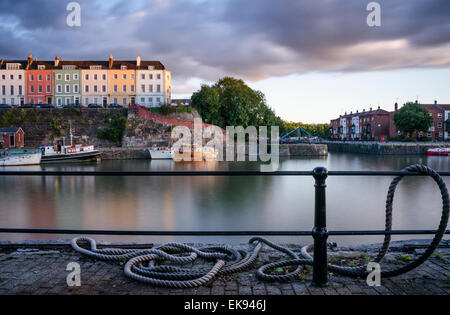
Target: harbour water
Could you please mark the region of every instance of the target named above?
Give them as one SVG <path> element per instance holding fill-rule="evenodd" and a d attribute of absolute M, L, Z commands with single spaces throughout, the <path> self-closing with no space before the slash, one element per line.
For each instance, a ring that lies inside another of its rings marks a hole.
<path fill-rule="evenodd" d="M 1 171 L 8 170 L 246 170 L 259 170 L 258 162 L 219 162 L 175 163 L 171 161 L 127 160 L 85 164 L 48 165 L 4 168 L 0 169 L 0 227 L 91 229 L 146 230 L 309 230 L 313 227 L 314 200 L 314 181 L 312 177 L 81 177 L 17 177 L 1 176 Z M 384 228 L 385 201 L 387 189 L 392 178 L 388 177 L 330 177 L 327 181 L 327 221 L 329 230 L 380 230 Z M 421 177 L 403 179 L 395 195 L 393 223 L 393 229 L 436 229 L 439 223 L 441 211 L 441 196 L 432 179 Z M 426 165 L 440 171 L 450 171 L 450 157 L 409 156 L 381 156 L 331 153 L 325 158 L 293 158 L 280 160 L 280 170 L 311 170 L 317 166 L 324 166 L 331 170 L 399 170 L 409 165 L 418 163 Z M 248 237 L 153 237 L 95 236 L 96 239 L 120 242 L 159 242 L 175 241 L 208 243 L 213 242 L 244 243 Z M 382 236 L 354 236 L 329 238 L 341 245 L 349 244 L 376 243 L 382 241 Z M 63 235 L 0 234 L 0 240 L 57 239 L 72 237 Z M 309 237 L 274 237 L 274 241 L 308 243 L 313 240 Z M 428 237 L 424 236 L 396 236 L 395 240 Z M 445 178 L 446 183 L 450 188 L 450 178 Z"/>

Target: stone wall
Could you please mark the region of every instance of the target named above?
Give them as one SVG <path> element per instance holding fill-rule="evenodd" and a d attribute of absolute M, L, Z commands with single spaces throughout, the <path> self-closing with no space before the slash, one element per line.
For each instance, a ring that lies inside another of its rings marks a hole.
<path fill-rule="evenodd" d="M 379 155 L 426 155 L 429 148 L 436 148 L 445 146 L 445 144 L 427 143 L 384 143 L 344 142 L 327 142 L 329 152 L 357 153 Z M 448 143 L 447 147 L 450 146 Z"/>

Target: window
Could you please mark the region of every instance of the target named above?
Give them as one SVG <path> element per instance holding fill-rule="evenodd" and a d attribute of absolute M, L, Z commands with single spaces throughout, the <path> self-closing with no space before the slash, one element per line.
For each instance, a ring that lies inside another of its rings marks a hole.
<path fill-rule="evenodd" d="M 78 85 L 74 85 L 73 87 L 74 89 L 74 93 L 79 93 L 79 86 Z"/>
<path fill-rule="evenodd" d="M 64 65 L 62 68 L 65 70 L 74 70 L 76 67 L 73 65 Z"/>
<path fill-rule="evenodd" d="M 118 79 L 118 75 L 116 74 L 114 74 L 114 79 Z"/>
<path fill-rule="evenodd" d="M 98 104 L 97 98 L 95 98 L 93 99 L 94 103 L 94 104 Z"/>
<path fill-rule="evenodd" d="M 39 65 L 37 66 L 38 70 L 45 70 L 45 65 Z"/>
<path fill-rule="evenodd" d="M 6 87 L 4 84 L 2 87 L 2 95 L 6 95 Z M 4 103 L 6 103 L 5 101 Z"/>
<path fill-rule="evenodd" d="M 30 93 L 34 93 L 34 86 L 30 86 Z"/>
<path fill-rule="evenodd" d="M 62 74 L 58 74 L 57 76 L 57 80 L 62 80 Z"/>
<path fill-rule="evenodd" d="M 133 74 L 131 74 L 130 77 L 131 79 L 135 79 L 135 75 Z"/>
<path fill-rule="evenodd" d="M 10 63 L 6 65 L 6 69 L 9 70 L 19 70 L 20 68 L 20 64 L 10 64 Z"/>
<path fill-rule="evenodd" d="M 10 76 L 11 81 L 12 80 L 14 80 L 14 75 L 12 73 Z"/>
<path fill-rule="evenodd" d="M 62 104 L 62 99 L 61 98 L 57 98 L 57 105 L 61 106 Z"/>
<path fill-rule="evenodd" d="M 38 101 L 39 104 L 42 104 L 43 102 L 42 98 L 41 100 L 40 98 Z"/>
<path fill-rule="evenodd" d="M 114 98 L 114 104 L 117 104 L 118 103 L 118 99 L 116 98 Z"/>
<path fill-rule="evenodd" d="M 94 92 L 97 93 L 98 91 L 98 87 L 99 86 L 95 85 L 94 85 L 93 89 L 94 87 Z"/>
<path fill-rule="evenodd" d="M 427 135 L 430 139 L 432 136 L 432 132 L 428 132 Z"/>
<path fill-rule="evenodd" d="M 160 93 L 161 91 L 161 87 L 158 83 L 157 88 L 157 92 Z"/>
<path fill-rule="evenodd" d="M 121 66 L 121 70 L 127 70 L 127 66 L 123 65 Z"/>
<path fill-rule="evenodd" d="M 19 74 L 18 77 L 19 80 L 22 80 L 22 75 Z"/>
<path fill-rule="evenodd" d="M 442 118 L 442 113 L 438 113 L 437 116 L 438 118 Z"/>
<path fill-rule="evenodd" d="M 88 93 L 89 91 L 89 85 L 86 85 L 85 88 L 85 92 Z"/>
<path fill-rule="evenodd" d="M 73 80 L 78 80 L 78 74 L 73 74 Z"/>
<path fill-rule="evenodd" d="M 70 81 L 70 74 L 66 74 L 65 77 L 65 81 Z"/>
<path fill-rule="evenodd" d="M 153 70 L 154 68 L 154 66 L 148 66 L 148 70 Z"/>
<path fill-rule="evenodd" d="M 65 98 L 65 104 L 68 105 L 70 104 L 70 98 Z"/>
<path fill-rule="evenodd" d="M 70 85 L 66 84 L 65 87 L 65 93 L 70 93 Z"/>
<path fill-rule="evenodd" d="M 130 91 L 133 92 L 134 92 L 135 88 L 135 86 L 133 85 L 130 86 Z"/>
<path fill-rule="evenodd" d="M 153 98 L 151 96 L 149 99 L 149 103 L 153 103 Z"/>
<path fill-rule="evenodd" d="M 156 101 L 159 105 L 160 103 L 160 98 L 158 98 L 160 97 L 156 98 Z"/>
<path fill-rule="evenodd" d="M 62 93 L 62 86 L 61 85 L 57 85 L 57 93 Z"/>
<path fill-rule="evenodd" d="M 127 99 L 125 98 L 122 99 L 122 104 L 125 106 L 127 103 Z"/>
<path fill-rule="evenodd" d="M 10 87 L 10 95 L 14 95 L 14 87 L 12 84 Z"/>
<path fill-rule="evenodd" d="M 34 75 L 30 75 L 30 81 L 34 81 Z"/>
<path fill-rule="evenodd" d="M 106 80 L 106 74 L 103 74 L 102 77 L 103 80 Z"/>
<path fill-rule="evenodd" d="M 161 79 L 161 75 L 159 73 L 157 76 L 158 81 L 159 80 Z"/>
<path fill-rule="evenodd" d="M 153 74 L 150 74 L 149 77 L 152 81 L 153 78 Z"/>
<path fill-rule="evenodd" d="M 42 81 L 42 75 L 39 75 L 38 77 L 38 81 Z"/>
<path fill-rule="evenodd" d="M 442 137 L 443 136 L 443 132 L 439 132 L 439 137 Z"/>
<path fill-rule="evenodd" d="M 442 122 L 438 122 L 437 126 L 438 128 L 442 128 Z"/>
<path fill-rule="evenodd" d="M 89 80 L 89 74 L 86 74 L 85 76 L 85 80 Z"/>
<path fill-rule="evenodd" d="M 34 99 L 32 99 L 34 98 L 30 99 L 30 103 L 33 104 L 34 104 Z"/>
<path fill-rule="evenodd" d="M 38 93 L 42 93 L 43 91 L 42 85 L 39 85 L 38 88 Z"/>
<path fill-rule="evenodd" d="M 141 85 L 141 92 L 144 93 L 145 93 L 145 85 Z"/>
<path fill-rule="evenodd" d="M 141 76 L 142 80 L 145 80 L 145 74 L 142 74 Z"/>
<path fill-rule="evenodd" d="M 116 85 L 114 85 L 114 92 L 118 92 L 118 86 Z"/>
<path fill-rule="evenodd" d="M 22 85 L 19 85 L 19 95 L 22 95 Z"/>
<path fill-rule="evenodd" d="M 141 98 L 141 103 L 145 103 L 145 98 Z"/>
<path fill-rule="evenodd" d="M 46 85 L 46 92 L 48 93 L 52 92 L 50 90 L 50 85 Z"/>
<path fill-rule="evenodd" d="M 98 79 L 98 75 L 96 74 L 94 74 L 94 80 L 97 80 Z"/>
<path fill-rule="evenodd" d="M 125 85 L 123 85 L 123 92 L 127 92 L 127 86 Z"/>
<path fill-rule="evenodd" d="M 3 73 L 2 78 L 4 81 L 6 78 L 6 77 Z"/>
<path fill-rule="evenodd" d="M 103 85 L 102 88 L 102 92 L 106 93 L 106 85 Z"/>
<path fill-rule="evenodd" d="M 88 105 L 89 103 L 89 98 L 85 98 L 85 105 Z"/>
<path fill-rule="evenodd" d="M 51 77 L 50 74 L 47 74 L 46 79 L 47 81 L 51 81 Z"/>
<path fill-rule="evenodd" d="M 151 93 L 153 93 L 153 85 L 149 85 L 150 94 Z"/>
<path fill-rule="evenodd" d="M 101 66 L 99 65 L 93 65 L 89 67 L 91 68 L 89 69 L 94 70 L 101 70 Z"/>
<path fill-rule="evenodd" d="M 123 79 L 126 79 L 127 77 L 127 75 L 125 74 L 123 74 Z"/>

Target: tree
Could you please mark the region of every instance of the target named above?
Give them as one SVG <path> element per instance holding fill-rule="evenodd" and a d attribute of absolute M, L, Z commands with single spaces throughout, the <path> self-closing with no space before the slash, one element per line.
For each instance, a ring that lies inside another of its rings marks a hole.
<path fill-rule="evenodd" d="M 226 77 L 221 79 L 215 84 L 211 86 L 203 85 L 199 91 L 193 94 L 191 99 L 193 107 L 197 109 L 199 113 L 206 122 L 212 124 L 225 128 L 228 126 L 242 126 L 245 128 L 249 126 L 254 126 L 258 128 L 260 126 L 278 126 L 281 128 L 283 125 L 282 121 L 267 104 L 263 93 L 252 89 L 245 84 L 243 80 L 237 79 L 230 77 Z"/>
<path fill-rule="evenodd" d="M 433 124 L 433 118 L 429 114 L 425 107 L 417 103 L 407 102 L 394 116 L 394 123 L 398 130 L 404 132 L 412 134 L 415 132 L 424 132 L 428 130 Z"/>

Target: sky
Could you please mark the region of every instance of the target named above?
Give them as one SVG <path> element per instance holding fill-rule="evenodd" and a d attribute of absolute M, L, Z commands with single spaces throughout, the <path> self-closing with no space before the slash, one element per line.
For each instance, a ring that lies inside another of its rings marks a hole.
<path fill-rule="evenodd" d="M 395 102 L 402 104 L 408 101 L 450 103 L 450 0 L 379 0 L 381 25 L 376 27 L 368 27 L 367 16 L 372 12 L 367 10 L 368 0 L 164 0 L 78 0 L 81 10 L 81 24 L 78 28 L 67 25 L 67 4 L 72 1 L 58 0 L 0 0 L 1 7 L 0 16 L 0 57 L 6 59 L 25 59 L 29 53 L 42 60 L 52 60 L 57 55 L 66 60 L 106 60 L 111 53 L 115 59 L 133 60 L 139 54 L 143 60 L 161 60 L 172 73 L 173 98 L 189 97 L 204 84 L 210 84 L 225 76 L 241 78 L 253 88 L 264 92 L 268 103 L 280 117 L 286 120 L 313 123 L 327 122 L 343 113 L 380 106 L 387 110 L 393 110 Z"/>

